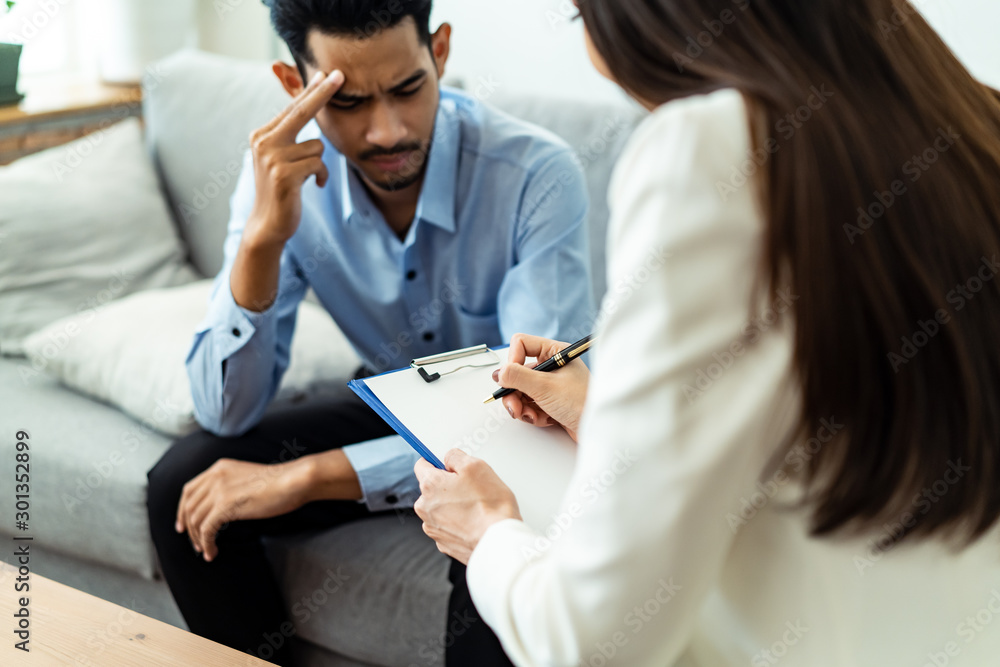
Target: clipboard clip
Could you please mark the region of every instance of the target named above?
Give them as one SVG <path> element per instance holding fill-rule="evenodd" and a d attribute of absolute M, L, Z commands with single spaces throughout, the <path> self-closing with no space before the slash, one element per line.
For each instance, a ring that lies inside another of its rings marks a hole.
<path fill-rule="evenodd" d="M 409 367 L 417 370 L 422 379 L 427 383 L 433 383 L 442 377 L 466 368 L 486 367 L 500 364 L 499 357 L 485 344 L 412 360 Z M 492 354 L 493 360 L 487 363 L 461 365 L 448 371 L 442 372 L 429 373 L 425 367 L 433 365 L 488 353 Z"/>

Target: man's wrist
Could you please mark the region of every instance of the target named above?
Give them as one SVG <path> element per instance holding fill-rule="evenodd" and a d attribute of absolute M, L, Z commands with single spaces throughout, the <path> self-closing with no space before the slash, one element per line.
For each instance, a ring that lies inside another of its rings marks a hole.
<path fill-rule="evenodd" d="M 363 495 L 358 477 L 351 464 L 341 449 L 336 449 L 318 454 L 309 455 L 289 463 L 297 467 L 291 477 L 296 489 L 302 490 L 305 503 L 321 500 L 361 500 Z"/>
<path fill-rule="evenodd" d="M 244 233 L 230 277 L 230 286 L 236 304 L 247 310 L 258 313 L 265 312 L 274 304 L 278 294 L 278 289 L 281 258 L 284 251 L 284 242 L 263 240 L 258 234 L 252 231 L 248 228 Z"/>
<path fill-rule="evenodd" d="M 252 232 L 248 230 L 244 232 L 241 243 L 243 251 L 251 258 L 255 260 L 264 260 L 278 258 L 280 259 L 287 241 L 279 238 L 275 238 L 258 232 Z"/>
<path fill-rule="evenodd" d="M 316 495 L 316 490 L 319 485 L 319 472 L 315 455 L 308 455 L 283 464 L 289 466 L 289 474 L 285 477 L 289 492 L 298 495 L 303 505 L 318 499 Z"/>

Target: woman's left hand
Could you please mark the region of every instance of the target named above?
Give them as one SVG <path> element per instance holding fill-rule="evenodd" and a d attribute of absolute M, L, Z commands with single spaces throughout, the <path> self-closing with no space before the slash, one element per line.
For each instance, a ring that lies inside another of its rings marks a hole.
<path fill-rule="evenodd" d="M 414 470 L 420 485 L 421 495 L 413 507 L 423 522 L 423 531 L 436 542 L 439 550 L 467 565 L 473 551 L 487 529 L 495 523 L 510 518 L 521 519 L 516 499 L 511 491 L 500 479 L 488 464 L 456 448 L 447 453 L 443 461 L 448 470 L 440 470 L 422 458 L 416 463 Z"/>

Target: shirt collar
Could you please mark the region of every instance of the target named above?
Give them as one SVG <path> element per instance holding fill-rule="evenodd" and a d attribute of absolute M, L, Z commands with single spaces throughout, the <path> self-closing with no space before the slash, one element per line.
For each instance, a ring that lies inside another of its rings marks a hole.
<path fill-rule="evenodd" d="M 432 143 L 423 186 L 416 213 L 416 220 L 423 220 L 453 234 L 456 228 L 455 207 L 457 173 L 461 139 L 461 121 L 454 103 L 443 96 L 438 109 Z"/>
<path fill-rule="evenodd" d="M 374 206 L 354 170 L 343 155 L 340 155 L 341 186 L 342 200 L 342 219 L 348 223 L 354 222 L 356 215 L 367 219 L 371 216 Z"/>
<path fill-rule="evenodd" d="M 461 121 L 453 102 L 442 97 L 436 116 L 434 132 L 424 180 L 415 216 L 416 221 L 423 220 L 453 234 L 456 229 L 455 212 L 455 195 L 461 136 Z M 365 218 L 369 218 L 374 206 L 355 172 L 342 154 L 340 160 L 343 221 L 351 223 L 358 214 Z"/>

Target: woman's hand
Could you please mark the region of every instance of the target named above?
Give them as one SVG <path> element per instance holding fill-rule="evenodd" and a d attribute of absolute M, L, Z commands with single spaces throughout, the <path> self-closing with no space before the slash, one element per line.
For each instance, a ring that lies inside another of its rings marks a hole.
<path fill-rule="evenodd" d="M 415 504 L 414 509 L 423 522 L 423 531 L 436 542 L 439 550 L 467 565 L 473 551 L 488 528 L 497 522 L 510 518 L 521 519 L 516 499 L 511 491 L 499 478 L 488 464 L 454 448 L 442 460 L 448 470 L 440 470 L 422 458 L 416 463 L 414 470 L 420 485 L 421 495 Z"/>
<path fill-rule="evenodd" d="M 519 391 L 503 398 L 503 403 L 512 417 L 540 427 L 546 427 L 556 424 L 561 425 L 575 441 L 586 397 L 590 374 L 589 369 L 578 358 L 566 366 L 550 373 L 541 373 L 530 370 L 535 365 L 525 366 L 525 359 L 532 356 L 543 362 L 565 348 L 568 344 L 544 338 L 522 334 L 517 334 L 512 337 L 507 364 L 494 374 L 494 378 L 502 387 L 515 389 Z"/>
<path fill-rule="evenodd" d="M 212 561 L 219 552 L 214 538 L 222 526 L 235 520 L 263 519 L 283 515 L 295 510 L 307 502 L 308 485 L 303 475 L 304 467 L 297 461 L 278 464 L 262 464 L 221 458 L 205 471 L 185 484 L 177 513 L 175 529 L 179 532 L 187 531 L 194 547 L 208 561 Z"/>

